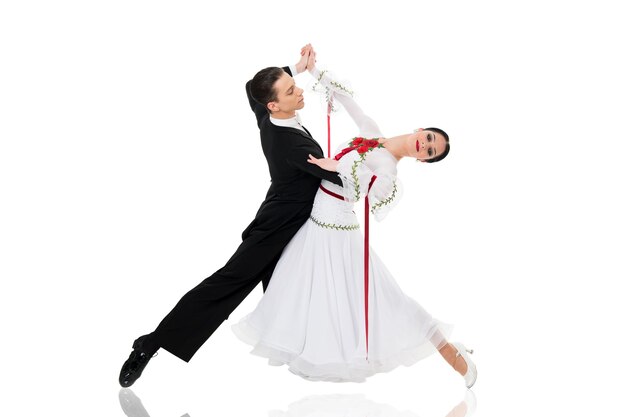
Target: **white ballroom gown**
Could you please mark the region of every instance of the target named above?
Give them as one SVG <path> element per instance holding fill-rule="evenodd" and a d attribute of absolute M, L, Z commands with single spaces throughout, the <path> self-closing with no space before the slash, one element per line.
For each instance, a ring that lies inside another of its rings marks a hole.
<path fill-rule="evenodd" d="M 231 328 L 238 337 L 253 347 L 251 353 L 269 359 L 270 365 L 287 365 L 290 371 L 308 380 L 361 382 L 375 373 L 390 371 L 400 365 L 408 366 L 436 351 L 437 346 L 449 337 L 451 327 L 436 320 L 415 301 L 404 293 L 373 250 L 369 249 L 368 345 L 366 350 L 364 283 L 364 238 L 354 211 L 356 202 L 363 198 L 373 174 L 377 177 L 369 191 L 370 211 L 380 221 L 400 197 L 400 185 L 396 178 L 397 161 L 385 148 L 375 148 L 361 155 L 355 150 L 346 153 L 341 159 L 337 170 L 344 183 L 343 188 L 323 179 L 321 186 L 349 201 L 332 196 L 320 189 L 316 195 L 310 217 L 285 248 L 262 298 L 254 310 Z M 382 137 L 375 122 L 364 114 L 351 97 L 335 89 L 335 95 L 359 127 L 361 136 L 367 138 Z M 328 86 L 328 74 L 322 82 Z"/>

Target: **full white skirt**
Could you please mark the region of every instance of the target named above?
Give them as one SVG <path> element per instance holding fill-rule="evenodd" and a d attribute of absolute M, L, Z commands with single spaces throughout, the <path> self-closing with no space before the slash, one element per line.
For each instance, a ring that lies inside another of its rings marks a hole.
<path fill-rule="evenodd" d="M 359 230 L 346 231 L 320 225 L 322 221 L 309 219 L 298 232 L 284 250 L 265 293 L 254 311 L 232 326 L 233 331 L 243 341 L 253 346 L 252 353 L 269 359 L 271 365 L 288 365 L 290 371 L 308 380 L 343 381 L 361 382 L 375 373 L 389 371 L 400 365 L 408 366 L 436 351 L 436 347 L 448 338 L 451 327 L 436 320 L 415 301 L 404 294 L 377 255 L 370 249 L 369 272 L 369 350 L 366 346 L 364 287 L 363 236 Z M 313 214 L 319 213 L 320 206 L 326 212 L 341 201 L 318 195 Z M 357 220 L 347 204 L 342 221 L 346 224 Z M 332 210 L 335 218 L 338 210 Z"/>

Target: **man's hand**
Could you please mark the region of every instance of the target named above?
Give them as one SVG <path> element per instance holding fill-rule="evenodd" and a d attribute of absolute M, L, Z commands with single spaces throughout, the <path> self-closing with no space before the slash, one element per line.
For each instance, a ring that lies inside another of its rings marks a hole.
<path fill-rule="evenodd" d="M 307 162 L 314 164 L 327 171 L 336 172 L 339 161 L 331 158 L 319 158 L 321 159 L 316 158 L 309 153 L 309 158 Z"/>
<path fill-rule="evenodd" d="M 309 54 L 312 49 L 312 48 L 311 44 L 307 44 L 301 48 L 301 52 L 300 53 L 301 57 L 299 61 L 295 66 L 297 72 L 300 73 L 304 72 L 307 68 L 307 63 L 309 59 Z"/>

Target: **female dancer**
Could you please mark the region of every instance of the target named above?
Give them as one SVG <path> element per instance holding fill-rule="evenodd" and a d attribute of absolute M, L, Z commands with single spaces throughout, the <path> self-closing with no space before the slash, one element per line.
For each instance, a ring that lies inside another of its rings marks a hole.
<path fill-rule="evenodd" d="M 368 285 L 364 283 L 364 246 L 353 204 L 367 195 L 373 216 L 380 221 L 400 198 L 401 189 L 396 177 L 398 160 L 407 157 L 426 162 L 440 161 L 450 152 L 447 133 L 437 128 L 420 129 L 411 134 L 385 138 L 374 121 L 364 113 L 342 86 L 315 68 L 315 52 L 311 49 L 306 69 L 325 87 L 330 89 L 359 127 L 360 137 L 353 139 L 334 159 L 309 157 L 309 162 L 327 170 L 338 172 L 343 182 L 343 188 L 323 179 L 317 194 L 310 217 L 283 251 L 264 295 L 254 311 L 232 327 L 237 336 L 254 347 L 251 353 L 268 358 L 271 365 L 288 365 L 291 372 L 310 380 L 343 381 L 359 382 L 378 372 L 386 372 L 400 365 L 408 366 L 437 350 L 451 366 L 463 376 L 468 388 L 475 383 L 477 371 L 463 344 L 446 342 L 451 327 L 438 322 L 416 302 L 403 293 L 374 251 L 369 250 Z"/>

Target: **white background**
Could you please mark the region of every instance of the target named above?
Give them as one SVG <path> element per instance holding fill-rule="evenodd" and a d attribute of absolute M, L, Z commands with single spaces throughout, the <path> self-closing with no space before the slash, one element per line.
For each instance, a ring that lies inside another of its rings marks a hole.
<path fill-rule="evenodd" d="M 384 222 L 372 225 L 373 245 L 405 291 L 439 319 L 455 324 L 455 338 L 474 348 L 479 377 L 474 390 L 478 403 L 476 416 L 622 414 L 625 381 L 623 292 L 616 289 L 626 277 L 624 203 L 625 29 L 615 1 L 498 1 L 382 2 L 270 2 L 128 1 L 3 1 L 0 6 L 0 294 L 2 415 L 125 415 L 118 400 L 118 373 L 135 337 L 152 330 L 185 292 L 223 265 L 239 244 L 241 232 L 251 221 L 269 186 L 269 177 L 243 85 L 259 68 L 296 63 L 301 45 L 311 42 L 318 52 L 318 65 L 349 81 L 360 104 L 388 136 L 407 133 L 418 127 L 438 126 L 450 133 L 452 149 L 447 161 L 432 165 L 401 161 L 398 172 L 405 186 L 403 201 Z M 255 307 L 262 293 L 257 287 L 187 365 L 163 350 L 132 389 L 151 416 L 265 416 L 311 395 L 362 394 L 370 401 L 425 417 L 444 416 L 464 395 L 463 381 L 438 356 L 358 384 L 309 383 L 254 356 L 231 332 L 228 326 Z M 307 88 L 302 119 L 325 149 L 325 119 L 321 100 Z M 333 115 L 334 144 L 358 133 L 343 111 Z M 295 82 L 310 88 L 310 76 L 302 73 Z"/>

